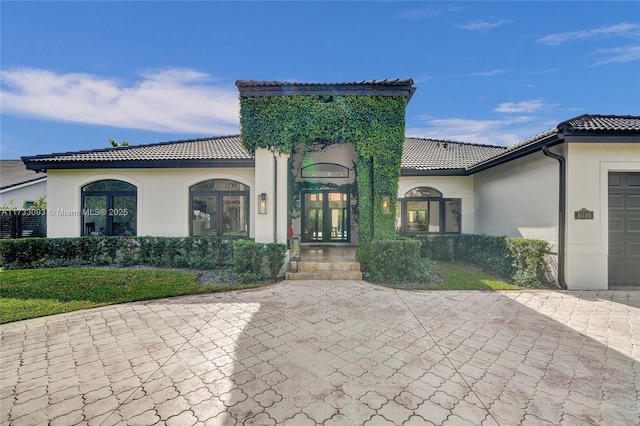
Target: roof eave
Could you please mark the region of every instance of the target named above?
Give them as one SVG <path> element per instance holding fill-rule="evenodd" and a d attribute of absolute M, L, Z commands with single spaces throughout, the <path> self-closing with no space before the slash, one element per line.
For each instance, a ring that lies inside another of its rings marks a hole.
<path fill-rule="evenodd" d="M 528 155 L 541 150 L 543 146 L 554 146 L 564 142 L 564 135 L 560 133 L 557 133 L 541 139 L 533 143 L 499 156 L 488 159 L 478 163 L 472 166 L 467 169 L 468 174 L 473 174 L 493 167 Z"/>
<path fill-rule="evenodd" d="M 54 169 L 104 169 L 127 168 L 140 169 L 163 168 L 196 168 L 200 167 L 205 168 L 211 167 L 230 168 L 250 168 L 255 167 L 255 159 L 200 159 L 178 160 L 127 160 L 105 161 L 53 161 L 49 162 L 39 161 L 30 161 L 27 159 L 24 160 L 27 170 L 44 171 Z"/>
<path fill-rule="evenodd" d="M 401 168 L 401 176 L 465 176 L 469 175 L 468 171 L 464 168 L 450 169 L 431 169 L 423 170 L 412 168 Z"/>
<path fill-rule="evenodd" d="M 277 82 L 264 82 L 264 84 L 239 80 L 236 83 L 241 98 L 254 97 L 297 96 L 327 96 L 331 95 L 336 96 L 404 96 L 408 103 L 417 89 L 413 85 L 413 80 L 408 79 L 399 83 L 392 83 L 388 84 L 380 83 L 342 83 L 328 84 Z"/>
<path fill-rule="evenodd" d="M 1 187 L 0 188 L 0 193 L 3 193 L 12 190 L 14 190 L 34 185 L 40 183 L 44 182 L 47 180 L 47 176 L 42 176 L 35 179 L 21 182 Z"/>
<path fill-rule="evenodd" d="M 619 132 L 614 133 L 608 132 L 595 132 L 575 131 L 565 133 L 565 142 L 601 143 L 605 141 L 609 143 L 640 143 L 640 134 L 631 132 L 627 134 Z"/>

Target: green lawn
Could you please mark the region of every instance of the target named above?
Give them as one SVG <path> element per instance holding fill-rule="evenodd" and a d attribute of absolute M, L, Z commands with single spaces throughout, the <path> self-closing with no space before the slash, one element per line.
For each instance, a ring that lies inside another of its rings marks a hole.
<path fill-rule="evenodd" d="M 433 282 L 427 284 L 415 283 L 407 283 L 403 284 L 387 285 L 389 287 L 406 289 L 411 290 L 520 290 L 521 288 L 503 281 L 485 272 L 479 266 L 468 263 L 458 261 L 454 262 L 434 261 L 432 266 L 435 273 L 435 278 Z"/>
<path fill-rule="evenodd" d="M 434 262 L 436 270 L 442 278 L 442 282 L 428 287 L 429 289 L 438 290 L 520 290 L 520 288 L 514 285 L 505 282 L 481 270 L 478 266 L 462 262 Z"/>
<path fill-rule="evenodd" d="M 221 286 L 201 285 L 196 282 L 197 272 L 158 270 L 94 269 L 90 268 L 64 268 L 56 269 L 14 270 L 0 271 L 0 324 L 30 318 L 119 303 L 159 298 L 189 294 L 214 292 L 248 287 L 250 286 Z"/>
<path fill-rule="evenodd" d="M 0 271 L 0 324 L 9 322 L 89 308 L 121 303 L 190 294 L 214 292 L 254 287 L 250 285 L 219 286 L 205 285 L 196 283 L 197 273 L 184 271 L 82 268 L 62 268 L 60 269 L 45 269 Z M 482 271 L 476 266 L 460 262 L 434 262 L 434 268 L 442 279 L 437 284 L 423 285 L 406 285 L 394 286 L 409 289 L 452 290 L 519 290 L 516 286 L 504 282 Z"/>

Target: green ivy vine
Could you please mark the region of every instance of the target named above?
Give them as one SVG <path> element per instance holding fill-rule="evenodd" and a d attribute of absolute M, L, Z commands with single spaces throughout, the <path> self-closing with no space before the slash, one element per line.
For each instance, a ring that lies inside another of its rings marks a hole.
<path fill-rule="evenodd" d="M 241 140 L 245 148 L 253 154 L 258 147 L 284 154 L 291 154 L 297 144 L 311 145 L 318 144 L 325 146 L 342 143 L 353 142 L 356 154 L 359 237 L 360 246 L 365 249 L 373 239 L 387 239 L 395 237 L 395 208 L 405 128 L 405 112 L 407 100 L 404 96 L 357 96 L 353 95 L 339 96 L 285 96 L 240 97 Z M 391 203 L 390 208 L 391 214 L 383 215 L 381 209 L 381 195 L 390 195 Z"/>

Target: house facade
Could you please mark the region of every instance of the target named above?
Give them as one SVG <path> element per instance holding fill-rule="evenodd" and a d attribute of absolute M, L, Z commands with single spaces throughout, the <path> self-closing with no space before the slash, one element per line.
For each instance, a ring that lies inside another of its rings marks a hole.
<path fill-rule="evenodd" d="M 47 183 L 46 175 L 38 174 L 32 170 L 28 170 L 25 165 L 21 160 L 0 160 L 0 206 L 5 206 L 12 205 L 19 209 L 23 208 L 29 208 L 39 200 L 46 195 Z"/>
<path fill-rule="evenodd" d="M 376 170 L 392 161 L 384 155 L 363 151 L 362 142 L 343 136 L 330 116 L 313 125 L 338 137 L 292 140 L 288 150 L 270 140 L 272 133 L 262 130 L 250 135 L 262 145 L 247 147 L 246 110 L 241 109 L 242 135 L 178 141 L 145 145 L 24 157 L 26 168 L 47 174 L 48 236 L 127 235 L 186 236 L 212 235 L 255 238 L 259 242 L 287 242 L 289 227 L 305 244 L 358 244 L 366 220 L 390 223 L 398 234 L 413 235 L 471 233 L 544 239 L 550 242 L 558 258 L 558 281 L 569 289 L 603 289 L 619 285 L 640 285 L 640 121 L 640 117 L 585 115 L 557 124 L 554 128 L 509 147 L 405 137 L 386 147 L 396 145 L 398 160 L 397 184 L 391 193 L 367 189 L 362 183 L 381 179 Z M 355 83 L 321 84 L 239 81 L 240 99 L 308 97 L 323 103 L 336 103 L 361 97 L 401 99 L 405 106 L 415 91 L 412 80 L 381 80 Z M 322 111 L 342 111 L 349 106 L 341 107 L 319 105 Z M 287 128 L 287 117 L 271 117 Z M 371 127 L 378 125 L 379 117 L 373 117 Z M 366 203 L 371 212 L 361 210 Z"/>

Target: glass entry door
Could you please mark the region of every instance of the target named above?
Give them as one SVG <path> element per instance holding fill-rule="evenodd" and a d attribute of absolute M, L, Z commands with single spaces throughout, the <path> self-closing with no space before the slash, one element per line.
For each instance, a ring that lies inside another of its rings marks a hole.
<path fill-rule="evenodd" d="M 350 214 L 349 209 L 350 201 L 349 193 L 345 192 L 326 190 L 320 191 L 305 191 L 302 195 L 302 229 L 303 241 L 308 242 L 350 242 Z"/>

